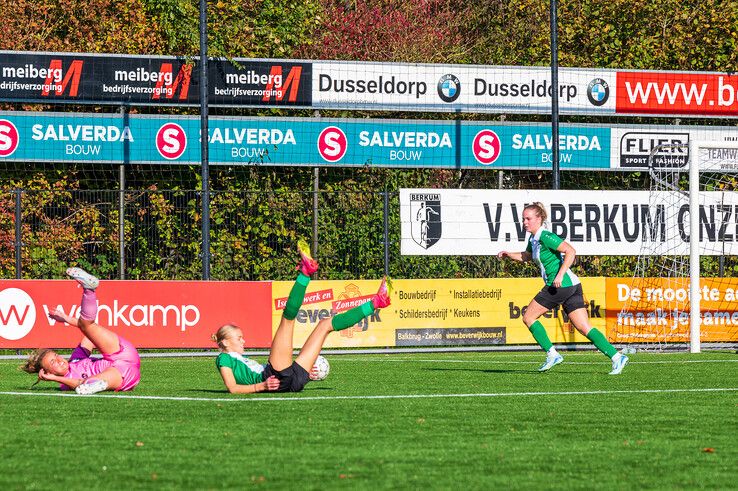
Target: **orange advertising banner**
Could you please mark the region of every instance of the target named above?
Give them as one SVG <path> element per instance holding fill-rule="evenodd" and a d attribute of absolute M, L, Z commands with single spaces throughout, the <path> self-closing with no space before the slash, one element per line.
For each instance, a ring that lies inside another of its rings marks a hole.
<path fill-rule="evenodd" d="M 608 339 L 615 343 L 648 342 L 690 342 L 690 325 L 689 278 L 606 278 L 606 319 Z M 738 278 L 703 278 L 700 282 L 700 309 L 701 313 L 700 336 L 702 342 L 738 342 Z"/>
<path fill-rule="evenodd" d="M 234 323 L 242 328 L 247 347 L 260 348 L 271 346 L 271 282 L 137 281 L 102 281 L 97 291 L 98 301 L 98 323 L 114 330 L 140 348 L 216 348 L 210 337 L 223 323 Z M 81 338 L 81 333 L 77 328 L 50 319 L 47 314 L 58 307 L 69 315 L 78 316 L 82 290 L 74 281 L 60 280 L 2 280 L 0 284 L 0 348 L 35 348 L 39 347 L 68 348 L 75 347 Z"/>

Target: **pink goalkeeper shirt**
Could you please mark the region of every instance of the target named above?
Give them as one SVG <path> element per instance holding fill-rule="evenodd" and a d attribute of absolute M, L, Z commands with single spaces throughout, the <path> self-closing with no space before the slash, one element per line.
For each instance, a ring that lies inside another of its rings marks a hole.
<path fill-rule="evenodd" d="M 130 342 L 119 336 L 120 351 L 112 354 L 104 354 L 102 358 L 90 357 L 90 351 L 79 346 L 74 350 L 69 359 L 69 371 L 65 377 L 83 379 L 92 378 L 110 367 L 115 367 L 122 375 L 122 384 L 116 391 L 126 391 L 131 390 L 140 382 L 140 358 L 136 349 Z M 60 384 L 60 390 L 72 390 L 64 384 Z"/>
<path fill-rule="evenodd" d="M 71 378 L 86 379 L 90 378 L 100 373 L 109 367 L 113 366 L 113 362 L 109 360 L 88 356 L 88 357 L 74 361 L 70 361 L 69 366 L 69 371 L 65 377 Z M 61 390 L 71 390 L 71 388 L 64 384 L 60 385 Z"/>

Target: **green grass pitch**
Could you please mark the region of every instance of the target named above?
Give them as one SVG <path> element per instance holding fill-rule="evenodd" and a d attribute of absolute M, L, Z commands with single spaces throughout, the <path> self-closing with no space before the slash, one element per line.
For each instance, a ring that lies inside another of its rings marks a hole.
<path fill-rule="evenodd" d="M 326 381 L 309 384 L 301 394 L 230 395 L 224 392 L 212 358 L 143 358 L 141 383 L 132 393 L 63 396 L 49 384 L 29 388 L 34 378 L 17 370 L 18 360 L 0 360 L 0 436 L 0 489 L 245 489 L 617 489 L 735 489 L 738 464 L 738 357 L 735 353 L 671 354 L 635 354 L 621 376 L 608 376 L 610 361 L 598 353 L 564 353 L 565 362 L 546 374 L 535 372 L 545 355 L 538 353 L 438 353 L 386 355 L 328 355 L 332 372 Z"/>

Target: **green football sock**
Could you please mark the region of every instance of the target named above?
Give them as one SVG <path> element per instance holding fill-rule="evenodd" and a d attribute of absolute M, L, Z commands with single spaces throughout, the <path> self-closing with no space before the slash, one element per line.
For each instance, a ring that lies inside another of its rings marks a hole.
<path fill-rule="evenodd" d="M 547 334 L 543 325 L 537 320 L 528 328 L 536 341 L 543 350 L 547 352 L 553 345 L 550 340 Z"/>
<path fill-rule="evenodd" d="M 303 302 L 307 286 L 310 281 L 310 277 L 303 274 L 304 273 L 299 273 L 294 285 L 291 290 L 284 309 L 283 317 L 288 320 L 294 320 Z"/>
<path fill-rule="evenodd" d="M 337 315 L 332 318 L 332 326 L 334 331 L 339 331 L 350 327 L 356 324 L 366 317 L 373 314 L 375 309 L 371 301 L 367 301 L 361 305 L 351 309 L 343 313 Z"/>
<path fill-rule="evenodd" d="M 613 345 L 609 343 L 604 335 L 596 328 L 592 328 L 588 333 L 587 338 L 603 353 L 610 358 L 611 358 L 617 353 L 617 349 Z"/>

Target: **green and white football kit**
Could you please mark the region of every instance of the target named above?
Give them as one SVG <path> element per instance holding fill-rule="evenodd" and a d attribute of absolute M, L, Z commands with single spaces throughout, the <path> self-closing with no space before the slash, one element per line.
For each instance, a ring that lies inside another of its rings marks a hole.
<path fill-rule="evenodd" d="M 563 310 L 567 315 L 579 309 L 586 308 L 587 304 L 584 299 L 581 282 L 577 276 L 569 269 L 564 272 L 560 287 L 553 287 L 554 280 L 559 273 L 564 263 L 564 254 L 557 250 L 565 240 L 542 227 L 530 237 L 526 251 L 531 254 L 531 259 L 539 266 L 544 283 L 544 288 L 534 297 L 535 302 L 548 309 L 561 305 Z M 604 354 L 613 360 L 613 370 L 610 374 L 619 374 L 629 359 L 621 354 L 609 343 L 604 335 L 597 328 L 591 328 L 585 336 Z M 562 362 L 563 358 L 556 351 L 540 321 L 536 320 L 529 328 L 535 340 L 547 353 L 547 360 L 539 370 L 545 371 Z"/>
<path fill-rule="evenodd" d="M 536 234 L 530 237 L 526 251 L 530 253 L 533 261 L 539 266 L 543 280 L 545 284 L 541 291 L 535 297 L 536 302 L 549 309 L 560 305 L 567 314 L 577 309 L 586 307 L 579 278 L 568 268 L 564 274 L 560 288 L 553 287 L 553 282 L 564 261 L 564 255 L 556 249 L 565 241 L 555 234 L 541 227 Z"/>
<path fill-rule="evenodd" d="M 554 278 L 558 273 L 563 262 L 563 254 L 556 249 L 564 242 L 559 236 L 541 227 L 536 234 L 530 237 L 526 251 L 530 253 L 534 262 L 539 266 L 544 281 L 548 286 L 552 285 Z M 569 270 L 567 270 L 562 281 L 562 287 L 572 286 L 580 283 L 579 278 Z"/>
<path fill-rule="evenodd" d="M 216 357 L 216 366 L 218 370 L 225 367 L 231 370 L 238 385 L 252 385 L 261 383 L 274 375 L 279 381 L 279 387 L 273 392 L 301 392 L 310 379 L 310 373 L 294 360 L 289 367 L 277 371 L 270 362 L 263 366 L 257 362 L 248 358 L 237 352 L 223 352 Z M 332 330 L 339 331 L 351 327 L 367 316 L 372 315 L 376 309 L 385 307 L 390 304 L 391 283 L 386 277 L 381 283 L 379 291 L 369 300 L 345 312 L 334 315 L 331 321 Z M 307 273 L 311 273 L 317 270 L 317 263 L 305 252 L 301 251 L 303 264 L 301 269 L 287 299 L 283 313 L 283 318 L 288 321 L 294 321 L 298 314 L 303 302 L 307 288 L 311 279 Z"/>
<path fill-rule="evenodd" d="M 251 385 L 263 382 L 265 380 L 264 375 L 264 366 L 255 361 L 239 353 L 233 352 L 225 352 L 219 354 L 216 359 L 216 366 L 218 369 L 225 367 L 230 368 L 238 385 Z"/>

